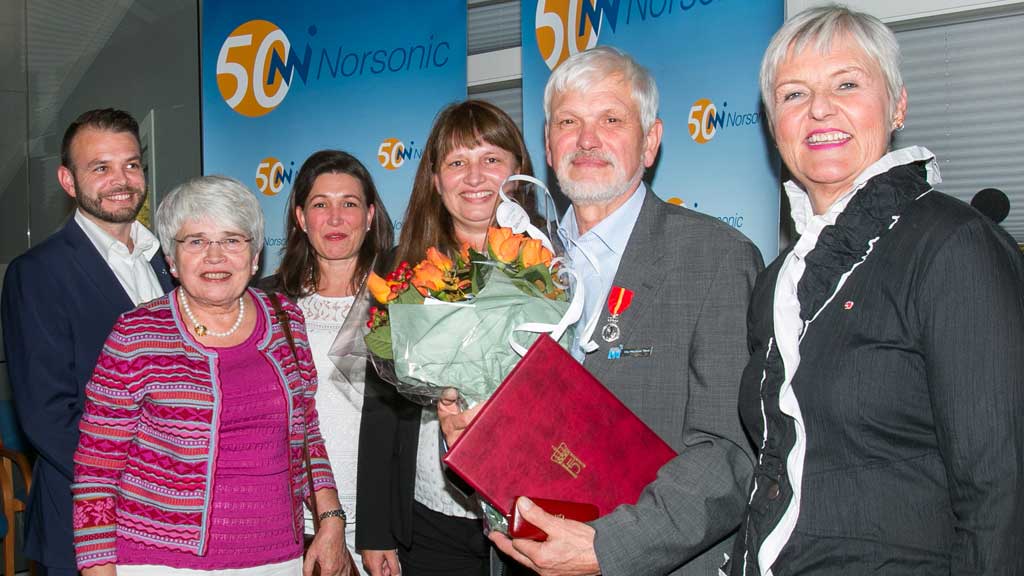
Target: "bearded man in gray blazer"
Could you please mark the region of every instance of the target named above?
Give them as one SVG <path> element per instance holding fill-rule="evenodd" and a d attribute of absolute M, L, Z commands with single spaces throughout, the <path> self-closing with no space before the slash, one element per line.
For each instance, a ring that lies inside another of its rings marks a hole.
<path fill-rule="evenodd" d="M 574 356 L 679 453 L 644 491 L 636 505 L 625 505 L 589 524 L 555 518 L 523 498 L 517 502 L 523 517 L 550 535 L 545 543 L 512 539 L 493 532 L 491 538 L 501 550 L 542 575 L 617 575 L 717 574 L 742 516 L 753 467 L 752 450 L 738 420 L 737 395 L 741 374 L 748 358 L 745 318 L 750 292 L 763 261 L 754 244 L 717 219 L 660 201 L 642 182 L 643 172 L 655 162 L 664 126 L 657 118 L 658 92 L 652 76 L 629 56 L 611 47 L 597 47 L 569 58 L 554 71 L 545 89 L 546 155 L 572 205 L 560 225 L 560 235 L 586 290 L 584 316 L 578 326 Z"/>

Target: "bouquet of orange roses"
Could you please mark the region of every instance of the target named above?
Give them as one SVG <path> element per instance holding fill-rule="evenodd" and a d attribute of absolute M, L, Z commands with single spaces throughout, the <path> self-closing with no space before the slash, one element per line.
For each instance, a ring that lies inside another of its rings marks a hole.
<path fill-rule="evenodd" d="M 379 373 L 407 397 L 422 403 L 433 402 L 446 388 L 456 388 L 470 404 L 487 399 L 509 372 L 535 337 L 531 332 L 549 331 L 565 319 L 570 305 L 558 280 L 559 262 L 541 240 L 514 233 L 511 228 L 489 228 L 484 254 L 464 246 L 452 258 L 431 247 L 425 259 L 413 266 L 404 261 L 385 278 L 372 273 L 367 280 L 367 288 L 377 303 L 370 308 L 365 345 Z M 572 338 L 564 330 L 558 331 L 563 345 L 567 347 Z"/>

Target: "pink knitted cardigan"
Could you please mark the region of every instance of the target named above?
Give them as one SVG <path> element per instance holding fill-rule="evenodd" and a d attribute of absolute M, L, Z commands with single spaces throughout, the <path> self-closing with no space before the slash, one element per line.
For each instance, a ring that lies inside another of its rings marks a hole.
<path fill-rule="evenodd" d="M 79 569 L 117 561 L 115 540 L 122 537 L 152 546 L 205 554 L 221 400 L 216 379 L 217 353 L 200 348 L 185 328 L 173 301 L 177 290 L 120 316 L 102 351 L 86 391 L 85 411 L 80 423 L 80 442 L 74 458 L 74 541 Z M 298 542 L 302 534 L 302 499 L 308 491 L 302 456 L 303 431 L 308 433 L 315 489 L 334 488 L 333 476 L 319 429 L 314 401 L 317 377 L 306 337 L 302 313 L 296 306 L 282 298 L 282 307 L 287 311 L 299 358 L 298 367 L 280 325 L 273 319 L 269 299 L 264 293 L 250 288 L 259 312 L 271 328 L 257 345 L 286 384 L 287 391 L 294 536 Z"/>

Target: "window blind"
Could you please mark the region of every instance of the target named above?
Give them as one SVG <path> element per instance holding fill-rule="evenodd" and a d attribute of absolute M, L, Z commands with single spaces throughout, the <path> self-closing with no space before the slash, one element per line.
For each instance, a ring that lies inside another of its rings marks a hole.
<path fill-rule="evenodd" d="M 1024 31 L 1024 13 L 1016 12 L 943 22 L 938 25 L 914 28 L 912 24 L 897 26 L 896 33 L 904 58 L 902 69 L 908 94 L 908 107 L 905 130 L 896 134 L 894 146 L 923 145 L 937 156 L 943 181 L 937 188 L 968 203 L 979 190 L 990 187 L 1002 190 L 1010 200 L 1010 214 L 1001 224 L 1020 243 L 1024 242 Z"/>
<path fill-rule="evenodd" d="M 468 6 L 467 35 L 467 47 L 469 55 L 515 47 L 521 45 L 520 16 L 520 2 L 513 0 L 498 0 L 489 2 L 481 1 L 471 2 Z"/>
<path fill-rule="evenodd" d="M 521 46 L 520 2 L 516 0 L 470 0 L 468 7 L 468 53 L 473 55 Z M 480 84 L 469 87 L 469 97 L 485 100 L 494 104 L 506 112 L 522 130 L 522 93 L 521 80 L 516 79 L 487 84 Z"/>

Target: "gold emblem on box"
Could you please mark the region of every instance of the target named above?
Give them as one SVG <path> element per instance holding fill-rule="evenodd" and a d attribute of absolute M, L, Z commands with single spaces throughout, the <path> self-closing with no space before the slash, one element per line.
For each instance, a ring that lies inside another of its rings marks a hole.
<path fill-rule="evenodd" d="M 586 465 L 575 455 L 571 451 L 568 447 L 565 442 L 561 442 L 558 446 L 552 446 L 553 452 L 551 457 L 551 461 L 559 465 L 574 478 L 576 479 Z"/>

